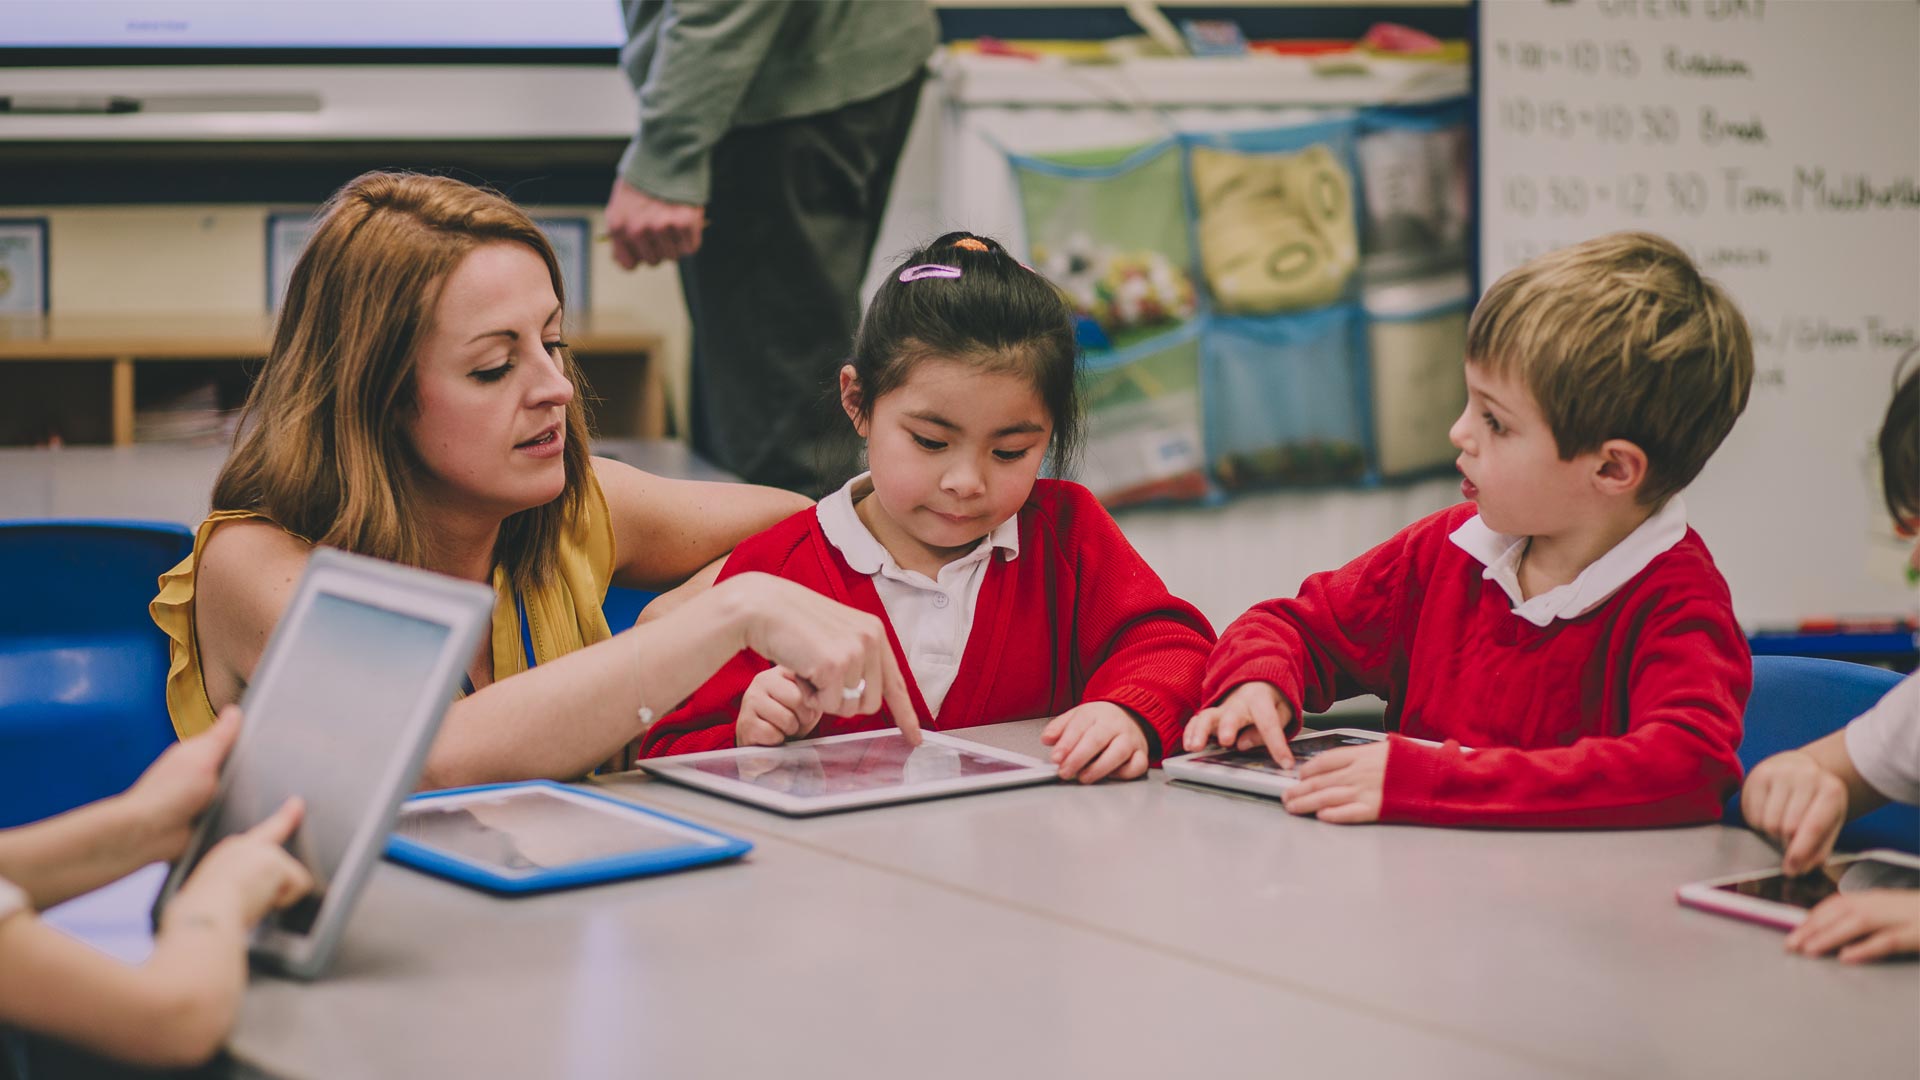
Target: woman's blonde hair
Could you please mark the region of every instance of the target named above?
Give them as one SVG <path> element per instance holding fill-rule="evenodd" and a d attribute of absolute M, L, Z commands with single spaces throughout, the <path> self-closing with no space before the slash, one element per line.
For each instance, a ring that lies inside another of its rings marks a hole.
<path fill-rule="evenodd" d="M 252 510 L 312 542 L 412 565 L 425 564 L 425 539 L 420 528 L 422 464 L 399 422 L 417 407 L 414 353 L 427 334 L 441 288 L 449 274 L 472 250 L 489 243 L 522 243 L 547 264 L 555 295 L 565 302 L 561 276 L 551 245 L 526 213 L 501 195 L 446 177 L 373 171 L 351 181 L 329 200 L 291 275 L 269 355 L 247 398 L 237 443 L 213 490 L 212 508 Z M 566 410 L 565 487 L 558 499 L 507 518 L 496 543 L 495 559 L 518 585 L 531 585 L 552 573 L 559 539 L 580 508 L 589 456 L 584 394 L 576 394 Z M 563 370 L 576 387 L 582 385 L 577 365 L 563 349 Z"/>

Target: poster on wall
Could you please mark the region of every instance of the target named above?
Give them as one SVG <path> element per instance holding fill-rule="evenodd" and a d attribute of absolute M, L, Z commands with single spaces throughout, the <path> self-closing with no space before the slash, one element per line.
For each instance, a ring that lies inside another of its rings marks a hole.
<path fill-rule="evenodd" d="M 560 266 L 567 310 L 576 313 L 587 310 L 589 282 L 588 258 L 589 244 L 589 221 L 583 217 L 545 217 L 535 219 L 535 223 L 546 236 Z"/>
<path fill-rule="evenodd" d="M 266 224 L 267 262 L 267 290 L 266 299 L 269 312 L 277 314 L 282 304 L 293 268 L 318 223 L 314 211 L 269 213 Z"/>
<path fill-rule="evenodd" d="M 48 311 L 48 227 L 46 219 L 0 219 L 0 315 L 38 315 Z"/>

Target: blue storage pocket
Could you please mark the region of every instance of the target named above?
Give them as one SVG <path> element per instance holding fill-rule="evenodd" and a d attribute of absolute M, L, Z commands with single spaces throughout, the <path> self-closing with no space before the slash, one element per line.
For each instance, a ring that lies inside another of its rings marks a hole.
<path fill-rule="evenodd" d="M 1366 479 L 1370 472 L 1368 397 L 1364 371 L 1363 318 L 1357 305 L 1340 305 L 1297 315 L 1262 318 L 1216 318 L 1211 321 L 1203 348 L 1204 409 L 1208 455 L 1216 479 L 1225 488 L 1346 483 Z"/>
<path fill-rule="evenodd" d="M 1472 285 L 1464 272 L 1420 280 L 1370 287 L 1365 294 L 1373 407 L 1372 427 L 1378 472 L 1384 477 L 1405 477 L 1440 471 L 1451 466 L 1457 454 L 1448 433 L 1466 405 L 1463 363 Z"/>
<path fill-rule="evenodd" d="M 1119 351 L 1088 351 L 1083 361 L 1080 376 L 1081 399 L 1086 423 L 1085 443 L 1077 478 L 1108 506 L 1204 499 L 1213 493 L 1205 469 L 1200 382 L 1200 323 L 1192 323 L 1178 331 Z"/>
<path fill-rule="evenodd" d="M 1456 100 L 1435 105 L 1368 109 L 1361 113 L 1357 152 L 1361 181 L 1361 261 L 1368 280 L 1381 281 L 1421 275 L 1464 264 L 1472 211 L 1471 174 L 1471 143 L 1466 102 Z"/>
<path fill-rule="evenodd" d="M 1098 336 L 1119 350 L 1170 333 L 1198 315 L 1199 301 L 1191 276 L 1191 256 L 1181 157 L 1176 142 L 1167 139 L 1144 145 L 1046 156 L 1008 155 L 1020 197 L 1030 262 L 1070 299 L 1080 317 L 1098 329 Z"/>
<path fill-rule="evenodd" d="M 1354 122 L 1346 119 L 1256 131 L 1181 136 L 1188 144 L 1188 171 L 1194 201 L 1197 250 L 1214 311 L 1225 314 L 1260 315 L 1312 310 L 1349 298 L 1359 261 L 1354 185 Z"/>

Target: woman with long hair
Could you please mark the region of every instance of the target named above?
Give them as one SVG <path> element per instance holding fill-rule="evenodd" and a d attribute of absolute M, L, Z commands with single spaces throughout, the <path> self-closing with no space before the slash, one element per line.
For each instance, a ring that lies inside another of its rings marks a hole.
<path fill-rule="evenodd" d="M 579 775 L 622 752 L 651 722 L 744 647 L 795 670 L 819 708 L 837 715 L 871 713 L 887 702 L 912 725 L 905 688 L 880 621 L 769 575 L 747 575 L 708 590 L 702 574 L 665 615 L 614 635 L 600 610 L 608 584 L 660 589 L 692 577 L 742 540 L 805 506 L 797 495 L 751 486 L 669 480 L 590 454 L 579 372 L 564 341 L 564 294 L 556 257 L 526 212 L 501 196 L 449 178 L 369 172 L 332 197 L 293 272 L 269 355 L 246 403 L 241 430 L 188 558 L 163 577 L 151 612 L 172 641 L 166 700 L 182 737 L 209 728 L 218 709 L 239 699 L 314 544 L 332 546 L 491 584 L 498 595 L 491 633 L 468 665 L 468 692 L 452 706 L 423 772 L 426 786 Z"/>

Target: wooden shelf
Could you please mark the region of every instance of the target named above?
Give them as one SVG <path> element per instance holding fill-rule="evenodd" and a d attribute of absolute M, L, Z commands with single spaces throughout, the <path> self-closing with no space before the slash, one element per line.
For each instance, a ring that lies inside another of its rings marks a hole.
<path fill-rule="evenodd" d="M 273 320 L 264 314 L 130 316 L 69 315 L 0 317 L 0 365 L 22 365 L 10 371 L 0 368 L 0 443 L 39 442 L 35 424 L 60 432 L 65 442 L 98 442 L 98 432 L 110 432 L 113 446 L 134 443 L 136 390 L 140 369 L 147 364 L 194 362 L 225 364 L 261 360 L 268 353 Z M 616 438 L 660 438 L 666 433 L 666 400 L 655 359 L 660 345 L 660 336 L 632 319 L 616 316 L 581 317 L 568 327 L 568 340 L 587 380 L 597 432 Z M 105 382 L 105 399 L 92 402 L 71 400 L 75 394 L 92 395 L 95 382 Z M 67 365 L 100 365 L 103 378 L 59 369 Z"/>

